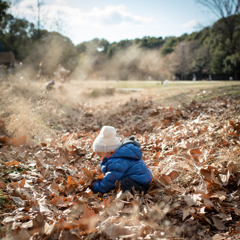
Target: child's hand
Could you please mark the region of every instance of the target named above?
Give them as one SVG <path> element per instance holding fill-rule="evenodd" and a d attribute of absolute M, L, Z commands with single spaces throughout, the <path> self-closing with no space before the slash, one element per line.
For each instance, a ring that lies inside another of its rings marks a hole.
<path fill-rule="evenodd" d="M 100 166 L 98 169 L 97 167 L 97 173 L 100 174 L 102 173 Z"/>

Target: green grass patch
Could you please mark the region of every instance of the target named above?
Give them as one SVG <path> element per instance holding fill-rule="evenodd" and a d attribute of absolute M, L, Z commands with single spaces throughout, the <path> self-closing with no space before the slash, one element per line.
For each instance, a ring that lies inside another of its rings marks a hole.
<path fill-rule="evenodd" d="M 181 88 L 188 87 L 192 88 L 191 87 L 195 88 L 199 87 L 203 87 L 203 86 L 211 88 L 211 87 L 220 86 L 226 86 L 235 84 L 239 84 L 239 82 L 219 81 L 207 81 L 209 82 L 201 81 L 194 81 L 196 82 L 190 81 L 169 81 L 167 87 L 164 86 L 164 84 L 161 84 L 161 81 L 116 81 L 109 81 L 108 84 L 109 87 L 120 88 L 162 88 L 181 87 Z"/>
<path fill-rule="evenodd" d="M 116 88 L 157 88 L 155 87 L 159 88 L 164 86 L 160 84 L 162 83 L 161 82 L 157 83 L 145 82 L 129 82 L 125 81 L 127 82 L 119 82 L 114 84 L 113 82 L 113 86 Z"/>
<path fill-rule="evenodd" d="M 0 193 L 0 206 L 7 204 L 8 201 L 7 201 L 3 195 L 3 191 L 1 188 Z"/>
<path fill-rule="evenodd" d="M 240 85 L 230 85 L 232 86 L 217 87 L 219 88 L 202 90 L 197 94 L 196 100 L 198 101 L 203 100 L 207 100 L 218 97 L 222 97 L 235 96 L 240 94 Z"/>
<path fill-rule="evenodd" d="M 24 168 L 20 167 L 18 168 L 8 168 L 5 172 L 6 174 L 17 173 L 22 173 L 24 171 L 28 171 L 29 169 Z"/>
<path fill-rule="evenodd" d="M 89 97 L 94 97 L 107 96 L 111 96 L 115 94 L 115 88 L 111 88 L 113 87 L 109 88 L 95 88 L 91 90 L 91 91 L 86 94 Z"/>

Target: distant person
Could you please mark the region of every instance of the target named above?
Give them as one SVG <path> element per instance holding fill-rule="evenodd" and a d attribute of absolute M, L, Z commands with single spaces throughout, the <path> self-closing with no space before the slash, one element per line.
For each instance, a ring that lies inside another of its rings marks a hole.
<path fill-rule="evenodd" d="M 67 78 L 70 72 L 70 70 L 65 69 L 61 63 L 58 65 L 58 68 L 56 74 L 60 79 L 62 82 L 66 81 Z"/>
<path fill-rule="evenodd" d="M 116 131 L 114 127 L 108 126 L 104 126 L 95 140 L 93 144 L 93 149 L 95 153 L 99 156 L 101 170 L 104 175 L 103 179 L 95 182 L 93 186 L 93 190 L 96 194 L 98 192 L 103 193 L 107 192 L 115 188 L 115 184 L 117 181 L 121 181 L 120 187 L 123 192 L 128 191 L 133 193 L 132 188 L 133 186 L 137 192 L 138 191 L 146 193 L 150 187 L 150 184 L 152 180 L 152 174 L 142 159 L 142 152 L 140 148 L 140 143 L 134 140 L 134 136 L 132 136 L 128 139 L 124 140 L 120 143 L 119 139 L 116 135 Z"/>
<path fill-rule="evenodd" d="M 164 80 L 164 86 L 167 87 L 168 85 L 169 80 L 168 82 L 168 80 Z"/>
<path fill-rule="evenodd" d="M 11 69 L 15 68 L 15 64 L 14 61 L 11 61 L 10 66 L 10 68 L 13 68 Z"/>
<path fill-rule="evenodd" d="M 49 90 L 54 90 L 54 88 L 55 82 L 52 80 L 46 84 L 46 90 L 51 91 Z"/>
<path fill-rule="evenodd" d="M 196 81 L 196 76 L 197 75 L 193 74 L 192 79 L 194 81 Z"/>
<path fill-rule="evenodd" d="M 39 68 L 37 76 L 39 78 L 42 76 L 43 72 L 43 62 L 42 60 L 39 64 Z"/>
<path fill-rule="evenodd" d="M 213 80 L 212 79 L 211 75 L 209 75 L 209 81 Z"/>
<path fill-rule="evenodd" d="M 14 75 L 15 71 L 15 65 L 14 61 L 11 61 L 9 68 L 10 66 L 9 71 L 9 73 L 13 75 Z"/>

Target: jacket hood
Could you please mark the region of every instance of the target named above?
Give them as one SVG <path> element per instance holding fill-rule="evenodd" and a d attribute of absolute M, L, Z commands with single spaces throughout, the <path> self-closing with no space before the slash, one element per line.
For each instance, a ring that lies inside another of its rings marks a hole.
<path fill-rule="evenodd" d="M 119 148 L 110 158 L 126 158 L 134 160 L 140 160 L 142 157 L 142 152 L 140 148 L 134 144 L 132 143 L 127 143 Z"/>

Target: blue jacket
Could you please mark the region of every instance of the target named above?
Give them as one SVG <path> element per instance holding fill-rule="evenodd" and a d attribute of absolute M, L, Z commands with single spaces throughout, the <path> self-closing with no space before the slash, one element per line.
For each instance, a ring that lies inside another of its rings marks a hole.
<path fill-rule="evenodd" d="M 128 177 L 137 182 L 141 184 L 148 184 L 152 181 L 152 176 L 151 172 L 141 158 L 142 158 L 142 152 L 139 147 L 132 143 L 128 143 L 121 147 L 112 155 L 108 158 L 104 158 L 100 164 L 101 170 L 105 175 L 102 180 L 95 182 L 93 186 L 93 191 L 96 192 L 104 193 L 112 189 L 114 189 L 116 181 L 119 181 L 126 177 Z"/>

